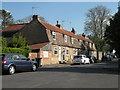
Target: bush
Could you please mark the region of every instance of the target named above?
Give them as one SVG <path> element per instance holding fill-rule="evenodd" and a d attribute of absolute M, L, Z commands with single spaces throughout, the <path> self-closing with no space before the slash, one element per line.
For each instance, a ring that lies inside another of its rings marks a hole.
<path fill-rule="evenodd" d="M 30 51 L 31 50 L 26 49 L 16 48 L 4 47 L 2 49 L 2 53 L 18 53 L 23 55 L 28 56 L 28 55 Z"/>

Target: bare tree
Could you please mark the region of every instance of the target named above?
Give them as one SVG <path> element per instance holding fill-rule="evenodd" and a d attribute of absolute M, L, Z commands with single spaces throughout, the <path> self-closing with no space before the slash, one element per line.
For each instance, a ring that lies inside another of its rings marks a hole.
<path fill-rule="evenodd" d="M 110 9 L 108 9 L 104 6 L 100 5 L 98 6 L 96 6 L 96 7 L 89 10 L 86 16 L 87 16 L 87 21 L 86 19 L 84 30 L 85 28 L 85 33 L 88 34 L 88 33 L 96 38 L 98 38 L 103 39 L 104 33 L 106 29 L 106 25 L 107 25 L 109 21 L 110 16 L 109 12 L 110 14 Z"/>
<path fill-rule="evenodd" d="M 32 22 L 32 15 L 26 17 L 25 18 L 16 20 L 14 23 L 16 24 L 29 23 L 31 20 Z M 40 20 L 46 22 L 47 22 L 44 17 L 40 17 Z"/>

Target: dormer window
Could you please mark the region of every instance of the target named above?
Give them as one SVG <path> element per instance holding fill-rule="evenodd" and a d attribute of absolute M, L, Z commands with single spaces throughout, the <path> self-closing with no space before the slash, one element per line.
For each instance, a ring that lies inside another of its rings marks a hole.
<path fill-rule="evenodd" d="M 82 40 L 79 40 L 79 45 L 83 44 L 82 43 Z"/>
<path fill-rule="evenodd" d="M 73 45 L 74 41 L 74 38 L 72 36 L 71 38 L 71 42 Z"/>
<path fill-rule="evenodd" d="M 52 32 L 52 36 L 53 40 L 56 40 L 56 32 Z"/>
<path fill-rule="evenodd" d="M 67 43 L 67 35 L 63 35 L 65 43 L 66 41 Z"/>
<path fill-rule="evenodd" d="M 91 48 L 91 43 L 89 43 L 89 47 Z"/>

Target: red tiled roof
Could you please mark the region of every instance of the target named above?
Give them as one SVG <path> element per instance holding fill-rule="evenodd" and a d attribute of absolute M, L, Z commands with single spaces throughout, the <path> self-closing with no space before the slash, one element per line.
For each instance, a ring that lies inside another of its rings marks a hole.
<path fill-rule="evenodd" d="M 64 34 L 75 38 L 87 41 L 92 43 L 92 41 L 91 40 L 87 38 L 87 39 L 84 37 L 80 35 L 76 35 L 73 33 L 69 31 L 62 29 L 61 29 L 56 26 L 54 26 L 50 24 L 46 23 L 42 21 L 39 22 L 44 26 L 46 27 L 44 28 L 46 28 L 53 31 L 58 32 L 62 34 Z M 1 31 L 6 31 L 17 30 L 21 29 L 26 25 L 24 24 L 15 24 L 17 25 L 13 25 L 6 27 L 8 28 L 6 28 Z"/>
<path fill-rule="evenodd" d="M 88 38 L 86 38 L 80 35 L 76 35 L 73 33 L 69 31 L 62 29 L 61 29 L 56 26 L 54 26 L 50 24 L 46 23 L 42 21 L 39 22 L 46 27 L 48 29 L 53 31 L 58 32 L 62 34 L 67 34 L 65 35 L 71 36 L 75 38 L 87 41 L 92 43 L 92 41 Z"/>
<path fill-rule="evenodd" d="M 50 42 L 46 42 L 44 43 L 34 44 L 29 46 L 31 50 L 32 49 L 39 49 L 48 44 Z"/>
<path fill-rule="evenodd" d="M 85 40 L 91 43 L 93 43 L 93 41 L 88 38 Z"/>
<path fill-rule="evenodd" d="M 25 25 L 26 24 L 17 24 L 15 25 L 11 25 L 1 31 L 5 31 L 16 30 L 22 29 Z"/>
<path fill-rule="evenodd" d="M 76 35 L 69 31 L 62 29 L 61 29 L 56 26 L 54 26 L 50 24 L 46 23 L 42 21 L 39 22 L 46 27 L 48 29 L 53 31 L 58 32 L 62 34 L 65 34 L 76 38 Z"/>

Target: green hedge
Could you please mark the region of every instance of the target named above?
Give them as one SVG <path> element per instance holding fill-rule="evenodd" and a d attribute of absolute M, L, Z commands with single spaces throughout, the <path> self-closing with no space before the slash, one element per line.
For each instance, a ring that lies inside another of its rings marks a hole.
<path fill-rule="evenodd" d="M 2 51 L 2 53 L 18 53 L 23 55 L 28 56 L 28 55 L 30 51 L 31 50 L 26 49 L 16 48 L 4 47 L 2 48 L 0 48 L 1 50 L 0 51 Z"/>

